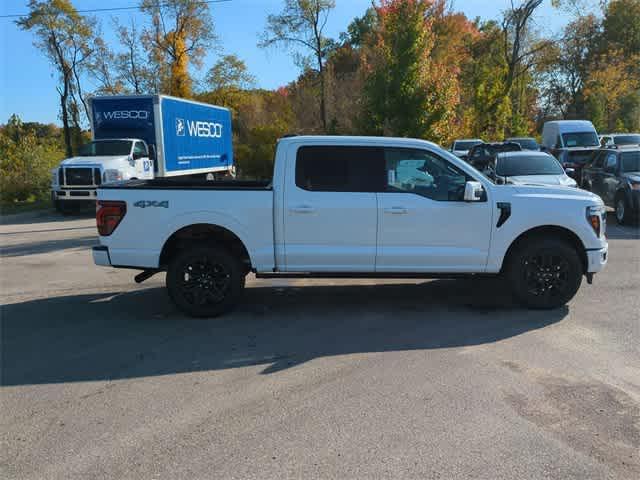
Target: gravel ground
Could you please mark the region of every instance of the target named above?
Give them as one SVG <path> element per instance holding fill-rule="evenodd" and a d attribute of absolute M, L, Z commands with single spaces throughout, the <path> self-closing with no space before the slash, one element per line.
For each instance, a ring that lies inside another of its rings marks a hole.
<path fill-rule="evenodd" d="M 93 218 L 40 215 L 4 219 L 0 228 L 1 363 L 0 470 L 1 478 L 38 479 L 326 478 L 347 479 L 390 478 L 441 479 L 640 479 L 640 230 L 609 225 L 610 265 L 565 308 L 549 312 L 525 311 L 512 303 L 500 283 L 492 280 L 380 281 L 248 281 L 245 304 L 232 314 L 213 320 L 186 319 L 167 301 L 161 274 L 139 286 L 132 282 L 134 272 L 94 267 L 89 247 L 96 242 Z"/>

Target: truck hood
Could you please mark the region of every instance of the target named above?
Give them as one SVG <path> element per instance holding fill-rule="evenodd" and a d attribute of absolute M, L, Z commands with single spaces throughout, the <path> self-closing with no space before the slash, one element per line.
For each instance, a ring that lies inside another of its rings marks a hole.
<path fill-rule="evenodd" d="M 115 164 L 120 164 L 124 161 L 128 161 L 129 157 L 120 155 L 122 156 L 95 156 L 85 157 L 79 156 L 66 159 L 61 162 L 60 166 L 68 167 L 77 166 L 89 166 L 107 168 L 112 166 Z"/>
<path fill-rule="evenodd" d="M 604 205 L 602 199 L 597 195 L 588 191 L 576 188 L 561 186 L 531 185 L 514 185 L 513 188 L 517 195 L 522 196 L 527 196 L 540 198 L 569 199 L 581 200 L 594 203 L 598 205 Z"/>
<path fill-rule="evenodd" d="M 546 185 L 569 186 L 575 186 L 576 182 L 566 175 L 523 175 L 519 176 L 512 176 L 508 177 L 508 181 L 517 185 Z"/>
<path fill-rule="evenodd" d="M 627 179 L 632 182 L 635 183 L 640 183 L 640 172 L 624 172 L 622 175 Z"/>

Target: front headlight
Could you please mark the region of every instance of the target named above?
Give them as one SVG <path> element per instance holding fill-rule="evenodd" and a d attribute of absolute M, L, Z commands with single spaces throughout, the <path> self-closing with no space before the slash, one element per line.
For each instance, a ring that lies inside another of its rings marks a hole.
<path fill-rule="evenodd" d="M 58 168 L 51 170 L 51 185 L 58 185 Z"/>
<path fill-rule="evenodd" d="M 115 169 L 108 169 L 104 171 L 103 178 L 103 183 L 106 183 L 122 181 L 124 179 L 124 175 L 122 171 Z"/>
<path fill-rule="evenodd" d="M 586 208 L 586 216 L 587 220 L 593 229 L 595 234 L 599 237 L 605 234 L 606 224 L 606 211 L 604 206 L 591 206 Z"/>

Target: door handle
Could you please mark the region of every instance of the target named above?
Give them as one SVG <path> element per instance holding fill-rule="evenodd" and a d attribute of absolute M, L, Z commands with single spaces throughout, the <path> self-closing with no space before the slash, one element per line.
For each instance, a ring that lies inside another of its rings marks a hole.
<path fill-rule="evenodd" d="M 302 205 L 300 206 L 292 207 L 288 210 L 292 213 L 307 214 L 315 213 L 316 209 L 313 207 L 306 205 Z"/>
<path fill-rule="evenodd" d="M 390 214 L 406 214 L 408 213 L 408 209 L 404 207 L 403 207 L 396 206 L 385 209 L 384 212 Z"/>

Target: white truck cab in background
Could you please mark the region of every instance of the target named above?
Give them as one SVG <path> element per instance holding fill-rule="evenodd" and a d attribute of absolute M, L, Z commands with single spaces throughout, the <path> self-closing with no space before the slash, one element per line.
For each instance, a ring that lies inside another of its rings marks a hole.
<path fill-rule="evenodd" d="M 84 145 L 80 148 L 77 156 L 63 160 L 59 166 L 52 171 L 52 200 L 57 210 L 63 211 L 70 201 L 96 201 L 96 186 L 106 183 L 132 179 L 154 179 L 153 157 L 146 142 L 140 139 L 122 138 L 120 139 L 96 140 Z"/>

